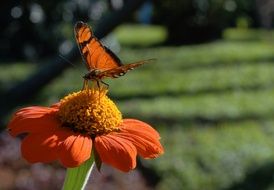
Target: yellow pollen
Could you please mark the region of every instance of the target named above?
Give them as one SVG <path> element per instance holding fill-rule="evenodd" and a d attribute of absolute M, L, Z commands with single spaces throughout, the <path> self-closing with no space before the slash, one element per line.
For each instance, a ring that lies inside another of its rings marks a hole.
<path fill-rule="evenodd" d="M 107 90 L 102 88 L 100 91 L 97 89 L 86 89 L 81 91 L 70 94 L 63 98 L 60 102 L 60 106 L 58 114 L 59 117 L 64 126 L 69 127 L 75 132 L 79 132 L 90 135 L 92 137 L 99 135 L 106 134 L 113 131 L 119 131 L 119 126 L 122 121 L 122 117 L 121 113 L 113 102 L 106 96 Z"/>

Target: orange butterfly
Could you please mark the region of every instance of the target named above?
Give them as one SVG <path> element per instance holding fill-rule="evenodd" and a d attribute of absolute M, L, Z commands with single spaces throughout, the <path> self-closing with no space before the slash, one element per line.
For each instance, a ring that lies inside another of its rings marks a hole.
<path fill-rule="evenodd" d="M 75 26 L 75 34 L 76 40 L 86 66 L 89 71 L 84 77 L 85 80 L 93 80 L 97 81 L 98 86 L 99 85 L 99 81 L 102 82 L 102 79 L 107 77 L 112 78 L 117 78 L 127 73 L 128 71 L 151 61 L 152 59 L 148 60 L 144 60 L 129 64 L 123 65 L 120 59 L 109 49 L 101 44 L 101 42 L 94 36 L 90 26 L 82 21 L 78 21 Z"/>

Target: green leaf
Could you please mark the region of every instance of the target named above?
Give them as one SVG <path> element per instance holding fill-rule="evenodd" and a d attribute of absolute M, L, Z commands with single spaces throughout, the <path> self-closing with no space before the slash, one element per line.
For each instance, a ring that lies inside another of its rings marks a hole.
<path fill-rule="evenodd" d="M 94 158 L 95 162 L 95 164 L 99 172 L 101 171 L 101 167 L 102 163 L 100 156 L 96 150 L 96 148 L 94 148 L 93 151 Z"/>
<path fill-rule="evenodd" d="M 90 175 L 94 165 L 93 163 L 94 159 L 92 155 L 91 158 L 84 163 L 78 167 L 74 168 L 67 168 L 67 171 L 65 181 L 63 185 L 63 190 L 83 190 L 85 187 Z"/>

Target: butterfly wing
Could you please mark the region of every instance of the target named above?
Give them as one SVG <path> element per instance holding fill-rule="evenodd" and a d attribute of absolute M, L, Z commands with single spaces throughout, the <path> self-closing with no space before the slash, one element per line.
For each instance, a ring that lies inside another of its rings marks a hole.
<path fill-rule="evenodd" d="M 103 72 L 99 73 L 98 78 L 102 79 L 103 78 L 108 77 L 113 78 L 117 78 L 124 75 L 129 71 L 144 64 L 149 63 L 153 61 L 155 61 L 155 59 L 147 59 L 149 60 L 144 60 L 133 63 L 123 65 L 119 67 L 114 68 L 109 70 L 107 70 Z"/>
<path fill-rule="evenodd" d="M 79 48 L 83 58 L 88 70 L 94 70 L 96 69 L 102 71 L 110 70 L 116 68 L 120 66 L 122 66 L 122 64 L 119 58 L 110 50 L 101 44 L 99 40 L 94 36 L 92 31 L 89 25 L 83 22 L 79 21 L 80 22 L 77 22 L 74 29 L 75 33 L 75 37 Z"/>

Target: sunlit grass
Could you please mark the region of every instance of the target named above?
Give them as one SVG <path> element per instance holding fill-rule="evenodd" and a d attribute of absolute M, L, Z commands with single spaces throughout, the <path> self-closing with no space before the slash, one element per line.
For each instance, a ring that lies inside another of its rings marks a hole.
<path fill-rule="evenodd" d="M 252 40 L 257 41 L 261 40 L 264 41 L 270 41 L 274 42 L 274 34 L 273 30 L 259 29 L 251 29 L 245 28 L 239 29 L 241 28 L 234 29 L 236 28 L 232 28 L 225 30 L 225 32 L 223 33 L 223 37 L 228 40 L 232 40 L 239 41 L 243 40 L 244 41 L 248 41 Z"/>
<path fill-rule="evenodd" d="M 122 25 L 120 26 L 114 31 L 119 41 L 122 45 L 129 46 L 139 46 L 144 47 L 146 46 L 159 44 L 164 42 L 166 38 L 167 34 L 167 32 L 164 27 L 160 26 L 142 25 L 134 25 L 130 24 L 128 25 Z"/>
<path fill-rule="evenodd" d="M 38 66 L 29 63 L 23 62 L 17 62 L 15 63 L 2 63 L 0 66 L 0 90 L 6 90 L 6 89 L 11 87 L 17 83 L 18 82 L 24 79 L 30 75 L 37 67 Z"/>

